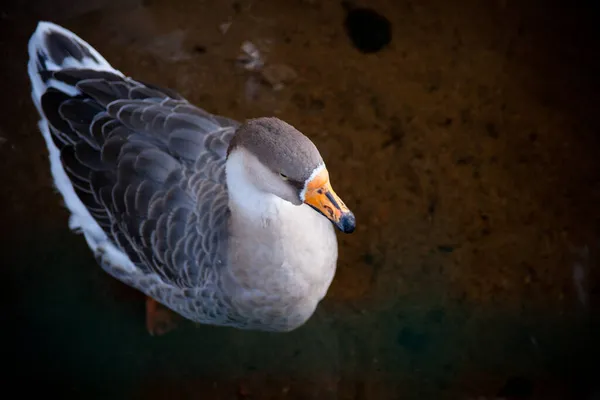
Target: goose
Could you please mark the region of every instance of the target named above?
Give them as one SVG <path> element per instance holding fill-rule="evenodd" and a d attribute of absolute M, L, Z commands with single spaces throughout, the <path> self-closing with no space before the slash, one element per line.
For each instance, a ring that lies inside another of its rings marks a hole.
<path fill-rule="evenodd" d="M 327 292 L 336 270 L 339 249 L 334 227 L 345 234 L 355 231 L 356 218 L 332 188 L 325 163 L 314 143 L 289 123 L 273 117 L 261 117 L 240 122 L 199 109 L 174 91 L 127 77 L 109 64 L 98 51 L 74 33 L 54 23 L 41 21 L 28 41 L 28 67 L 32 99 L 40 117 L 38 125 L 48 150 L 53 183 L 69 212 L 69 229 L 82 235 L 100 267 L 111 276 L 146 295 L 146 328 L 151 335 L 161 335 L 174 328 L 176 315 L 200 324 L 260 331 L 289 332 L 305 324 Z"/>

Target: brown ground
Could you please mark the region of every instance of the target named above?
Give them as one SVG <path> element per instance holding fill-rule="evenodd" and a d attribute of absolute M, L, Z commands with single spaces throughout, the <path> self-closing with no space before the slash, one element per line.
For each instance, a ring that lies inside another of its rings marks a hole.
<path fill-rule="evenodd" d="M 365 56 L 352 47 L 343 29 L 344 10 L 338 2 L 322 0 L 206 0 L 48 1 L 28 0 L 0 8 L 0 27 L 2 115 L 0 120 L 2 188 L 2 243 L 5 247 L 3 331 L 9 382 L 26 377 L 30 387 L 85 398 L 138 399 L 306 399 L 459 399 L 492 398 L 504 388 L 516 395 L 532 385 L 531 399 L 588 399 L 597 369 L 597 324 L 600 175 L 597 163 L 598 47 L 592 39 L 598 13 L 585 5 L 561 6 L 556 2 L 516 1 L 374 0 L 367 3 L 392 20 L 392 45 L 378 53 Z M 335 189 L 355 211 L 359 226 L 353 235 L 340 237 L 339 270 L 328 297 L 307 325 L 290 334 L 276 335 L 189 325 L 163 338 L 149 338 L 144 327 L 143 298 L 106 276 L 95 264 L 81 237 L 68 232 L 66 213 L 51 185 L 46 150 L 36 127 L 37 116 L 31 103 L 26 70 L 26 43 L 38 19 L 53 20 L 79 33 L 127 75 L 174 89 L 211 112 L 240 119 L 274 114 L 297 126 L 319 146 L 327 162 Z M 267 44 L 269 64 L 286 63 L 299 76 L 279 92 L 258 83 L 234 61 L 244 40 Z M 230 29 L 223 35 L 218 26 L 230 20 Z"/>

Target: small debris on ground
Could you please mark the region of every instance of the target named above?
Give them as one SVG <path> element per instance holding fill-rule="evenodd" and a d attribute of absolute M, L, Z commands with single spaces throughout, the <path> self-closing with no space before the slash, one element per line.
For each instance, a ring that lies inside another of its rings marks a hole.
<path fill-rule="evenodd" d="M 284 84 L 288 83 L 296 79 L 297 75 L 296 71 L 287 65 L 283 64 L 272 64 L 264 67 L 261 71 L 261 77 L 268 83 L 277 91 L 283 89 Z"/>
<path fill-rule="evenodd" d="M 264 63 L 261 53 L 257 46 L 253 43 L 249 41 L 243 42 L 241 47 L 242 53 L 237 59 L 238 62 L 242 64 L 245 69 L 251 71 L 258 71 L 263 67 Z"/>
<path fill-rule="evenodd" d="M 267 64 L 265 55 L 263 55 L 265 51 L 261 51 L 257 45 L 249 41 L 244 41 L 241 47 L 242 54 L 236 60 L 248 71 L 257 73 L 261 82 L 269 84 L 273 90 L 278 91 L 283 89 L 284 85 L 291 82 L 297 78 L 297 72 L 291 67 L 284 64 Z M 267 46 L 263 46 L 266 50 Z"/>
<path fill-rule="evenodd" d="M 230 19 L 229 21 L 222 23 L 219 25 L 219 29 L 220 31 L 223 35 L 227 33 L 232 24 L 232 22 Z"/>

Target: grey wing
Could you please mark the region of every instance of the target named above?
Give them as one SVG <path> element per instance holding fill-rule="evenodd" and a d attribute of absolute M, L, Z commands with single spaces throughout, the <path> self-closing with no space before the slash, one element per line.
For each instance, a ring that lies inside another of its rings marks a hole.
<path fill-rule="evenodd" d="M 53 139 L 61 154 L 61 160 L 79 198 L 115 245 L 123 251 L 144 276 L 156 275 L 165 283 L 184 289 L 200 289 L 215 282 L 218 267 L 225 262 L 227 243 L 228 198 L 225 182 L 225 160 L 227 147 L 237 125 L 235 121 L 211 115 L 171 92 L 108 73 L 88 70 L 64 70 L 53 73 L 52 78 L 77 88 L 81 94 L 72 96 L 51 88 L 42 96 L 42 107 L 49 124 Z M 124 275 L 123 280 L 145 291 L 149 290 L 143 282 L 133 282 Z"/>

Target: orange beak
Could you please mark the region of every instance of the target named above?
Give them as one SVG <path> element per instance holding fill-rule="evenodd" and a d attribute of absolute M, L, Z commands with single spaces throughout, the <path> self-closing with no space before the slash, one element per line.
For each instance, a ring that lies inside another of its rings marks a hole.
<path fill-rule="evenodd" d="M 356 223 L 354 215 L 337 195 L 331 186 L 327 169 L 324 168 L 307 183 L 305 194 L 304 202 L 333 222 L 334 225 L 344 233 L 353 233 Z"/>

